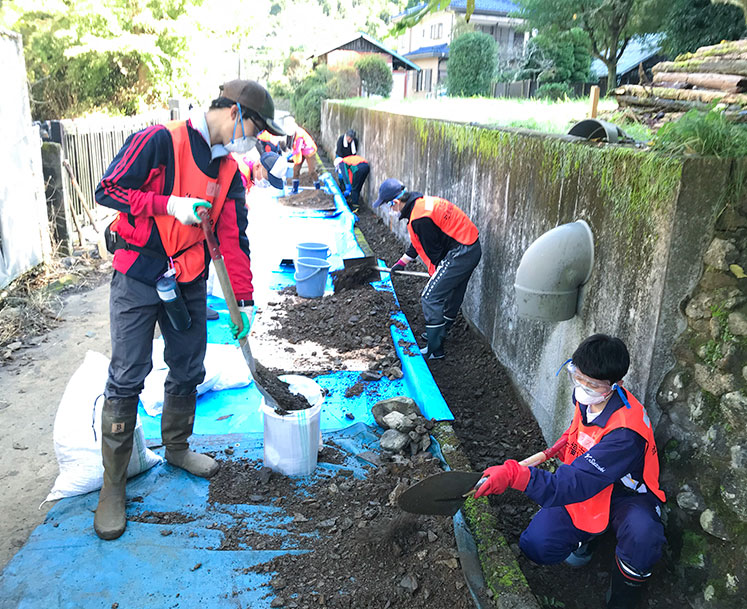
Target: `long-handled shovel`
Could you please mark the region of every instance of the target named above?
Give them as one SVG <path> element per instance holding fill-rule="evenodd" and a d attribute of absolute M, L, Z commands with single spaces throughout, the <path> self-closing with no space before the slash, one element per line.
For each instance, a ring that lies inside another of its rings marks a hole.
<path fill-rule="evenodd" d="M 212 229 L 210 217 L 206 208 L 200 207 L 197 212 L 201 219 L 201 224 L 209 250 L 209 254 L 213 262 L 229 312 L 231 320 L 237 327 L 242 328 L 242 319 L 233 289 L 230 282 L 224 260 Z M 280 408 L 277 402 L 261 385 L 256 378 L 256 366 L 247 337 L 239 338 L 239 344 L 243 355 L 250 370 L 257 388 L 264 397 L 268 406 L 274 409 Z"/>
<path fill-rule="evenodd" d="M 446 515 L 453 516 L 460 509 L 467 498 L 472 496 L 483 479 L 481 473 L 475 472 L 451 471 L 444 471 L 424 479 L 403 492 L 397 500 L 399 507 L 405 511 L 417 514 L 440 515 Z M 544 452 L 540 451 L 521 461 L 520 465 L 535 466 L 544 462 L 547 458 Z"/>

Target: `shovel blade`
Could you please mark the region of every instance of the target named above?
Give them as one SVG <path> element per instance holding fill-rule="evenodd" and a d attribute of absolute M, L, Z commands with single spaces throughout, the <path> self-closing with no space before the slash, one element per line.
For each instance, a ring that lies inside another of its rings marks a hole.
<path fill-rule="evenodd" d="M 466 499 L 464 495 L 469 492 L 482 477 L 481 473 L 473 472 L 447 471 L 429 477 L 411 487 L 401 494 L 398 499 L 398 506 L 405 511 L 416 514 L 453 516 L 461 507 Z"/>

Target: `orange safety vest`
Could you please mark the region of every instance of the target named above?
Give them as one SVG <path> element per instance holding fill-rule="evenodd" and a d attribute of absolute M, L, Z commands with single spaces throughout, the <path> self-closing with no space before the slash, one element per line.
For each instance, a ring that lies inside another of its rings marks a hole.
<path fill-rule="evenodd" d="M 257 135 L 258 140 L 263 143 L 262 148 L 264 152 L 273 152 L 277 151 L 277 146 L 273 139 L 274 136 L 266 130 L 264 130 Z"/>
<path fill-rule="evenodd" d="M 193 159 L 186 121 L 171 121 L 164 126 L 170 131 L 173 144 L 175 164 L 174 171 L 174 183 L 171 195 L 200 198 L 210 202 L 212 206 L 208 213 L 215 223 L 220 214 L 237 168 L 235 160 L 229 156 L 222 159 L 217 179 L 210 178 L 199 169 Z M 156 215 L 154 219 L 166 255 L 173 258 L 177 281 L 187 283 L 197 278 L 205 269 L 204 233 L 200 225 L 186 226 L 170 215 Z M 112 230 L 116 231 L 119 224 L 127 225 L 127 214 L 121 211 L 118 218 L 112 226 Z"/>
<path fill-rule="evenodd" d="M 412 244 L 420 257 L 426 264 L 430 275 L 435 273 L 436 267 L 425 253 L 422 244 L 411 226 L 414 220 L 422 218 L 430 218 L 441 231 L 463 245 L 471 245 L 477 241 L 479 234 L 478 229 L 465 213 L 454 204 L 443 198 L 428 196 L 424 196 L 415 201 L 408 224 L 408 230 Z"/>
<path fill-rule="evenodd" d="M 350 155 L 342 158 L 343 163 L 350 166 L 356 166 L 362 163 L 367 163 L 367 161 L 362 157 L 358 155 Z"/>
<path fill-rule="evenodd" d="M 606 426 L 584 425 L 579 406 L 576 407 L 574 418 L 569 429 L 568 442 L 562 459 L 565 464 L 570 464 L 599 442 L 608 433 L 616 429 L 623 428 L 629 429 L 639 434 L 646 442 L 643 473 L 643 482 L 648 490 L 663 502 L 667 500 L 659 485 L 659 465 L 656 446 L 650 420 L 643 405 L 625 389 L 621 389 L 625 394 L 631 407 L 622 406 L 611 415 Z M 565 506 L 576 528 L 594 534 L 603 532 L 609 524 L 610 501 L 613 485 L 610 485 L 586 501 L 570 504 Z"/>
<path fill-rule="evenodd" d="M 302 162 L 304 156 L 309 156 L 317 151 L 317 147 L 316 144 L 309 134 L 303 129 L 301 127 L 297 127 L 293 142 L 293 147 L 294 151 L 298 140 L 303 140 L 303 143 L 298 150 L 292 157 L 293 164 L 298 164 Z M 305 149 L 308 152 L 304 152 Z"/>

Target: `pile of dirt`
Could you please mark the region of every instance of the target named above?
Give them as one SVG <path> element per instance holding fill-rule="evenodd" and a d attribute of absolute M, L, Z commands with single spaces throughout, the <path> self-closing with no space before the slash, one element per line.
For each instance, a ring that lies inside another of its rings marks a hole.
<path fill-rule="evenodd" d="M 374 367 L 380 365 L 383 359 L 391 359 L 393 348 L 389 329 L 391 313 L 397 310 L 391 292 L 374 290 L 368 283 L 338 294 L 312 299 L 297 297 L 294 286 L 281 291 L 282 300 L 268 303 L 270 318 L 278 323 L 269 331 L 272 336 L 279 337 L 292 344 L 311 342 L 327 348 L 333 348 L 343 356 L 353 354 L 367 361 Z"/>
<path fill-rule="evenodd" d="M 280 415 L 287 414 L 287 411 L 292 411 L 308 409 L 310 405 L 306 399 L 302 396 L 291 393 L 289 389 L 289 385 L 278 379 L 278 374 L 274 371 L 269 370 L 260 363 L 255 360 L 255 380 L 277 403 L 276 413 Z"/>
<path fill-rule="evenodd" d="M 460 448 L 467 456 L 475 472 L 510 458 L 520 460 L 547 446 L 535 418 L 517 394 L 506 371 L 497 359 L 487 343 L 459 316 L 445 343 L 446 359 L 426 362 L 455 418 L 453 426 L 460 441 Z M 565 565 L 538 566 L 525 558 L 518 548 L 518 537 L 539 508 L 522 493 L 509 490 L 503 495 L 490 497 L 491 508 L 532 589 L 543 608 L 562 607 L 577 609 L 597 609 L 604 607 L 615 543 L 614 536 L 608 533 L 603 536 L 590 564 L 582 569 L 573 569 Z M 688 605 L 676 574 L 677 566 L 672 560 L 671 549 L 665 547 L 665 557 L 655 566 L 651 582 L 640 605 L 649 609 L 679 609 Z M 365 207 L 359 214 L 359 225 L 372 249 L 378 257 L 394 261 L 400 256 L 404 246 L 372 211 Z M 424 327 L 419 298 L 425 280 L 395 276 L 393 280 L 400 305 L 417 337 Z M 558 438 L 548 438 L 552 443 Z"/>
<path fill-rule="evenodd" d="M 286 554 L 253 568 L 258 572 L 275 574 L 271 582 L 276 598 L 270 606 L 294 608 L 390 608 L 466 609 L 474 606 L 460 570 L 451 517 L 417 516 L 404 513 L 396 504 L 396 497 L 408 486 L 441 470 L 439 462 L 428 453 L 422 453 L 411 459 L 396 458 L 377 467 L 369 466 L 365 479 L 356 478 L 351 470 L 337 469 L 334 477 L 317 479 L 313 484 L 295 485 L 292 480 L 262 467 L 260 463 L 246 460 L 226 461 L 210 483 L 210 501 L 223 504 L 268 504 L 282 509 L 293 520 L 284 527 L 290 537 L 290 543 L 301 548 L 313 548 L 312 552 L 295 555 Z M 288 538 L 257 534 L 244 527 L 242 513 L 236 513 L 236 525 L 226 530 L 220 550 L 251 549 L 280 550 L 288 547 Z M 343 452 L 333 443 L 326 443 L 319 460 L 343 463 Z"/>
<path fill-rule="evenodd" d="M 278 198 L 278 202 L 282 205 L 297 208 L 317 210 L 334 210 L 336 207 L 334 197 L 323 190 L 318 190 L 314 188 L 301 189 L 297 194 L 293 194 L 283 197 Z"/>

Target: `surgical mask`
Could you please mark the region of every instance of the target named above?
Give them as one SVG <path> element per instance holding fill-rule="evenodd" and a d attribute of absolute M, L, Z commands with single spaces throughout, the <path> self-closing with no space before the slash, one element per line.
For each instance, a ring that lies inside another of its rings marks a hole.
<path fill-rule="evenodd" d="M 262 178 L 254 183 L 254 187 L 255 186 L 259 188 L 268 188 L 271 186 L 270 182 L 266 178 Z"/>
<path fill-rule="evenodd" d="M 574 388 L 574 396 L 575 400 L 582 404 L 589 406 L 598 404 L 602 402 L 606 399 L 607 395 L 587 388 L 582 385 L 579 385 Z"/>
<path fill-rule="evenodd" d="M 242 112 L 240 104 L 237 102 L 238 111 L 233 130 L 231 141 L 223 146 L 229 151 L 227 152 L 238 154 L 244 154 L 248 152 L 256 146 L 257 140 L 256 136 L 247 136 L 244 130 L 244 126 L 242 118 Z M 237 138 L 237 126 L 240 126 L 241 132 L 241 137 Z"/>

